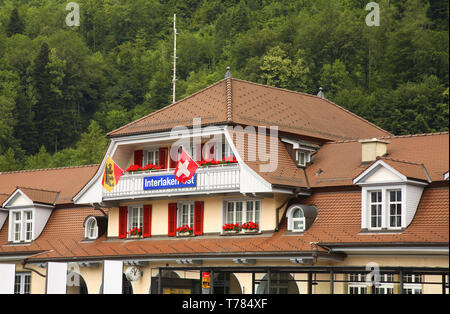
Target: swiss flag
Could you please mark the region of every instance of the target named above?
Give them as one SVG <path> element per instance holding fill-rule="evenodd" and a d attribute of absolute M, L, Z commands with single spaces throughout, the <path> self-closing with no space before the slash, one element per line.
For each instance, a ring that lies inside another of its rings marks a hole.
<path fill-rule="evenodd" d="M 181 183 L 184 184 L 193 177 L 198 167 L 197 163 L 182 149 L 179 160 L 176 167 L 175 172 L 175 179 Z"/>

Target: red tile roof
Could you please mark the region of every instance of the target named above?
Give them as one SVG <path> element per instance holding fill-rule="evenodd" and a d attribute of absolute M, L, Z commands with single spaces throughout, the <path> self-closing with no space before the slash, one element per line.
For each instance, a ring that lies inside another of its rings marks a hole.
<path fill-rule="evenodd" d="M 204 236 L 186 239 L 155 238 L 140 240 L 108 240 L 103 236 L 95 241 L 83 242 L 84 234 L 83 224 L 85 217 L 99 213 L 89 208 L 63 209 L 54 211 L 45 230 L 37 240 L 27 245 L 7 245 L 7 222 L 0 232 L 0 254 L 5 253 L 32 252 L 42 250 L 46 252 L 32 256 L 29 260 L 62 259 L 101 259 L 107 257 L 132 256 L 151 257 L 166 257 L 178 258 L 189 255 L 193 256 L 221 254 L 264 253 L 279 254 L 307 252 L 313 251 L 312 242 L 343 245 L 358 243 L 367 245 L 394 244 L 418 244 L 426 245 L 432 243 L 446 245 L 449 240 L 449 188 L 429 188 L 425 190 L 413 222 L 402 233 L 380 234 L 367 234 L 361 232 L 361 191 L 317 193 L 301 202 L 318 208 L 318 218 L 305 233 L 300 235 L 286 233 L 286 224 L 276 233 L 257 236 L 228 237 L 224 236 Z"/>
<path fill-rule="evenodd" d="M 48 196 L 56 191 L 60 193 L 56 201 L 57 204 L 67 204 L 72 203 L 72 198 L 91 178 L 97 170 L 98 165 L 90 165 L 88 166 L 71 167 L 33 170 L 27 170 L 21 171 L 0 173 L 0 193 L 4 193 L 10 195 L 16 190 L 17 186 L 27 185 L 28 188 L 26 194 L 31 194 L 33 198 L 39 199 L 43 198 L 47 201 L 54 196 Z M 37 192 L 36 189 L 51 191 L 53 192 Z"/>
<path fill-rule="evenodd" d="M 266 126 L 278 126 L 280 131 L 321 139 L 331 140 L 356 139 L 374 137 L 390 136 L 391 134 L 331 102 L 319 97 L 244 81 L 232 78 L 222 80 L 201 91 L 129 124 L 111 132 L 107 135 L 114 137 L 168 130 L 176 126 L 192 127 L 194 118 L 201 117 L 203 125 L 235 123 L 243 125 Z"/>
<path fill-rule="evenodd" d="M 390 137 L 381 139 L 387 139 L 390 143 L 387 147 L 387 162 L 392 163 L 393 167 L 397 166 L 400 169 L 407 172 L 407 175 L 417 176 L 423 179 L 423 174 L 419 173 L 420 167 L 414 166 L 407 166 L 407 164 L 423 164 L 432 181 L 443 181 L 443 173 L 448 170 L 449 158 L 449 132 L 441 133 Z M 307 174 L 309 182 L 312 187 L 322 187 L 352 185 L 353 179 L 363 172 L 369 166 L 361 164 L 361 157 L 362 151 L 361 144 L 357 141 L 345 141 L 343 142 L 331 142 L 323 145 L 313 159 L 313 164 L 307 168 Z M 391 160 L 398 160 L 402 162 L 395 162 Z"/>

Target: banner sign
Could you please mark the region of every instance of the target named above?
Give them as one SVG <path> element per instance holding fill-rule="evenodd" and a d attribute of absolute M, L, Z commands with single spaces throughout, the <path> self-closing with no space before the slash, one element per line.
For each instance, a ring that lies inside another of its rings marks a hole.
<path fill-rule="evenodd" d="M 175 177 L 172 173 L 171 175 L 167 175 L 150 177 L 144 177 L 143 184 L 143 190 L 147 190 L 168 189 L 175 188 L 196 187 L 197 183 L 196 174 L 189 180 L 184 184 L 175 179 Z"/>
<path fill-rule="evenodd" d="M 205 289 L 210 289 L 210 273 L 204 272 L 202 274 L 202 288 Z"/>

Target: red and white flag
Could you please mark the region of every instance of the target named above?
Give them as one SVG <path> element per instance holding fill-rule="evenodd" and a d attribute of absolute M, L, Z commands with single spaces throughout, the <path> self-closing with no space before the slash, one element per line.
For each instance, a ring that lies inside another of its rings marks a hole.
<path fill-rule="evenodd" d="M 198 164 L 182 149 L 179 160 L 176 167 L 174 175 L 175 175 L 175 179 L 181 183 L 184 184 L 193 177 L 198 167 Z"/>

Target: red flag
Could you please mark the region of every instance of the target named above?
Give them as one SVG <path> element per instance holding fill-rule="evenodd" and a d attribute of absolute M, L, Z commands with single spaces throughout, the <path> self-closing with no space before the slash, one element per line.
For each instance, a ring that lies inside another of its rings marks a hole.
<path fill-rule="evenodd" d="M 193 177 L 198 167 L 197 163 L 182 149 L 179 160 L 176 167 L 174 175 L 176 180 L 184 184 Z"/>

